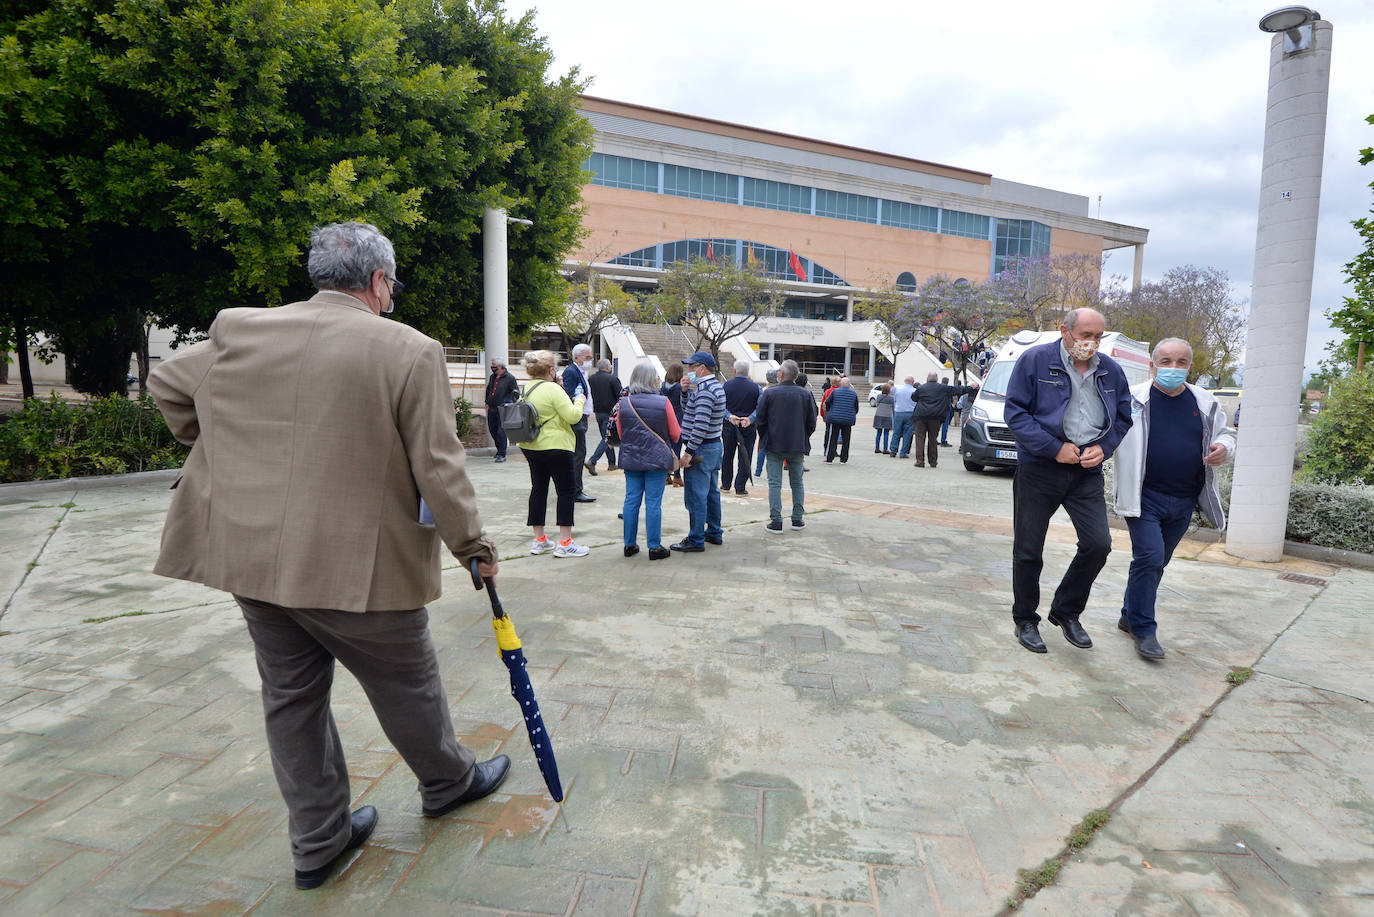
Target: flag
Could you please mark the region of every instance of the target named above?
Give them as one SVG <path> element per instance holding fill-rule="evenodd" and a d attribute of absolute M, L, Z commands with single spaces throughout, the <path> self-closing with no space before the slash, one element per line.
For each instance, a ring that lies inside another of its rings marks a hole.
<path fill-rule="evenodd" d="M 757 261 L 754 249 L 751 244 L 748 248 L 748 255 L 747 260 L 748 266 L 752 269 L 756 267 Z"/>
<path fill-rule="evenodd" d="M 716 260 L 711 242 L 708 240 L 706 255 L 709 262 L 715 265 Z"/>
<path fill-rule="evenodd" d="M 807 281 L 806 273 L 800 259 L 794 251 L 789 250 L 788 260 L 789 266 L 797 278 L 802 281 Z"/>

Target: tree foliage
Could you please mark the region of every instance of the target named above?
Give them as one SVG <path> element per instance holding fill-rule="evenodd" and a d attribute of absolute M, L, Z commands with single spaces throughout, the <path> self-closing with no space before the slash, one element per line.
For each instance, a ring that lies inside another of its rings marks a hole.
<path fill-rule="evenodd" d="M 532 14 L 510 20 L 493 0 L 101 0 L 79 3 L 7 2 L 0 19 L 0 257 L 30 280 L 17 302 L 7 304 L 9 325 L 51 332 L 76 349 L 85 336 L 124 350 L 125 365 L 134 343 L 118 336 L 148 316 L 181 332 L 199 332 L 223 305 L 276 304 L 310 294 L 302 262 L 311 227 L 343 218 L 372 221 L 393 240 L 407 291 L 397 317 L 440 339 L 466 343 L 481 336 L 481 219 L 484 206 L 502 207 L 535 223 L 510 235 L 511 324 L 518 332 L 547 318 L 561 295 L 560 261 L 581 234 L 578 204 L 591 129 L 577 113 L 578 74 L 550 79 L 551 52 L 534 32 Z M 76 364 L 114 363 L 67 351 Z M 102 334 L 88 333 L 97 320 L 110 323 Z"/>
<path fill-rule="evenodd" d="M 1359 372 L 1354 372 L 1332 387 L 1321 412 L 1312 422 L 1308 440 L 1308 449 L 1300 475 L 1302 480 L 1317 483 L 1343 483 L 1374 484 L 1374 427 L 1368 420 L 1374 413 L 1374 368 L 1367 367 Z"/>
<path fill-rule="evenodd" d="M 638 312 L 649 322 L 659 315 L 686 327 L 695 339 L 697 348 L 710 352 L 720 366 L 720 349 L 724 342 L 747 331 L 761 318 L 778 314 L 783 299 L 781 286 L 758 269 L 736 264 L 730 259 L 722 257 L 714 261 L 698 258 L 671 263 L 660 278 L 658 291 L 645 299 Z"/>
<path fill-rule="evenodd" d="M 887 353 L 894 362 L 899 355 L 911 347 L 921 335 L 921 328 L 914 323 L 898 321 L 903 309 L 908 307 L 915 297 L 914 293 L 898 289 L 894 286 L 865 290 L 857 294 L 854 303 L 854 314 L 863 319 L 875 321 L 874 333 L 879 349 Z"/>
<path fill-rule="evenodd" d="M 1363 248 L 1352 261 L 1345 265 L 1343 271 L 1354 290 L 1354 296 L 1345 297 L 1342 306 L 1327 312 L 1327 316 L 1335 327 L 1346 335 L 1346 339 L 1339 344 L 1333 356 L 1337 365 L 1342 363 L 1353 366 L 1359 342 L 1366 342 L 1366 362 L 1374 360 L 1374 206 L 1370 216 L 1354 220 L 1352 224 L 1362 240 Z M 1374 147 L 1366 147 L 1360 151 L 1359 162 L 1364 166 L 1374 161 Z M 1374 125 L 1374 114 L 1365 119 Z M 1374 181 L 1369 187 L 1374 190 Z"/>
<path fill-rule="evenodd" d="M 576 269 L 566 286 L 562 301 L 552 318 L 552 323 L 558 327 L 567 350 L 578 343 L 589 343 L 605 328 L 622 317 L 629 318 L 637 316 L 640 309 L 640 301 L 615 281 L 599 276 L 590 264 L 583 264 Z"/>
<path fill-rule="evenodd" d="M 1159 282 L 1146 282 L 1137 290 L 1109 297 L 1101 306 L 1109 330 L 1123 333 L 1134 339 L 1153 344 L 1166 337 L 1178 337 L 1188 341 L 1193 348 L 1193 363 L 1189 376 L 1192 381 L 1208 375 L 1216 385 L 1234 384 L 1239 354 L 1245 343 L 1246 315 L 1243 303 L 1234 299 L 1228 274 L 1222 269 L 1185 265 L 1168 270 Z"/>
<path fill-rule="evenodd" d="M 915 298 L 909 301 L 898 314 L 897 323 L 903 334 L 924 338 L 934 342 L 948 354 L 956 372 L 966 374 L 977 345 L 987 343 L 1004 332 L 1006 325 L 1018 316 L 1017 303 L 1002 297 L 1000 285 L 994 282 L 977 284 L 943 275 L 937 275 L 927 279 L 921 286 Z"/>
<path fill-rule="evenodd" d="M 1100 258 L 1077 253 L 1049 257 L 1035 258 L 1016 256 L 1007 259 L 1002 270 L 989 281 L 988 297 L 995 299 L 1005 307 L 1007 330 L 1050 330 L 1056 327 L 1069 310 L 1085 307 L 1100 309 L 1104 297 Z M 1108 290 L 1120 287 L 1119 278 L 1109 278 Z"/>

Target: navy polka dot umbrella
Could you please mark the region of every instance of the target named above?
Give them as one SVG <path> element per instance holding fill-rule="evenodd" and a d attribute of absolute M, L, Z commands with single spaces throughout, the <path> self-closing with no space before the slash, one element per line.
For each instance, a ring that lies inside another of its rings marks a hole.
<path fill-rule="evenodd" d="M 520 705 L 531 745 L 553 802 L 561 803 L 564 798 L 556 760 L 527 671 L 527 661 L 513 625 L 504 610 L 496 592 L 493 579 L 480 577 L 478 561 L 473 559 L 471 569 L 475 589 L 481 590 L 485 586 L 492 606 L 493 622 L 501 657 L 510 674 L 511 693 Z"/>

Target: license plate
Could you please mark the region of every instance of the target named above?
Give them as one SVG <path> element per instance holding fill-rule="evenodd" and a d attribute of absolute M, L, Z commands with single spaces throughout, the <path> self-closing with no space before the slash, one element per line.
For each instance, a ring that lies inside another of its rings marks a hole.
<path fill-rule="evenodd" d="M 996 449 L 996 457 L 1002 459 L 1017 460 L 1017 454 L 1016 450 Z"/>

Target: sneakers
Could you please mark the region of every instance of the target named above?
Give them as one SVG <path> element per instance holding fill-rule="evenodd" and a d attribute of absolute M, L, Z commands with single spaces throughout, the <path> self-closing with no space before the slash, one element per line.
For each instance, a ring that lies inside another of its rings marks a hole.
<path fill-rule="evenodd" d="M 579 557 L 586 556 L 589 552 L 588 548 L 578 544 L 570 538 L 565 542 L 559 542 L 554 550 L 554 554 L 555 558 L 568 557 Z"/>
<path fill-rule="evenodd" d="M 545 553 L 555 550 L 555 543 L 545 537 L 532 540 L 530 554 L 537 555 Z"/>
<path fill-rule="evenodd" d="M 768 522 L 766 526 L 767 531 L 774 533 L 783 533 L 783 526 L 781 520 L 773 520 Z"/>
<path fill-rule="evenodd" d="M 793 531 L 805 529 L 806 524 L 804 519 L 793 519 L 791 522 L 791 527 Z"/>

